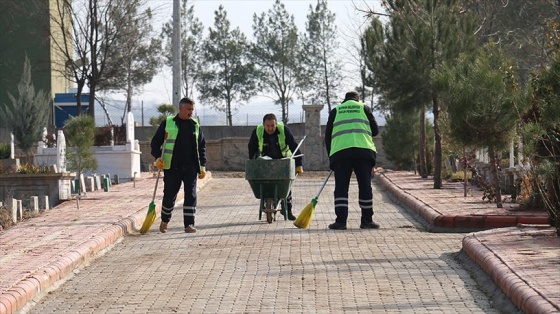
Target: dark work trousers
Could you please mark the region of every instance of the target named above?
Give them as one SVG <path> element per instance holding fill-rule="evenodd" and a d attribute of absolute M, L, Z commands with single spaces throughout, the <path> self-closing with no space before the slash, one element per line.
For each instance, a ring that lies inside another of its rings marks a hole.
<path fill-rule="evenodd" d="M 351 158 L 339 161 L 332 165 L 335 175 L 335 183 L 334 200 L 336 219 L 336 223 L 346 224 L 348 216 L 348 195 L 350 180 L 353 171 L 358 181 L 359 195 L 359 205 L 361 209 L 361 222 L 372 222 L 373 210 L 372 188 L 371 183 L 372 161 L 365 159 Z"/>
<path fill-rule="evenodd" d="M 178 193 L 182 183 L 184 186 L 184 193 L 183 214 L 184 226 L 194 225 L 195 221 L 197 198 L 197 194 L 196 190 L 197 184 L 197 177 L 198 173 L 196 167 L 190 167 L 180 170 L 175 169 L 171 170 L 164 170 L 164 188 L 162 204 L 161 218 L 163 222 L 169 222 L 171 218 Z"/>

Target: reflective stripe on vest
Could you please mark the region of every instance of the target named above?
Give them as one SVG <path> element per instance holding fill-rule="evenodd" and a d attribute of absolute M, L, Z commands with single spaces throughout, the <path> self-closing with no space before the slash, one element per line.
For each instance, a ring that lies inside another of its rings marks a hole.
<path fill-rule="evenodd" d="M 348 100 L 336 107 L 336 116 L 333 125 L 331 144 L 330 156 L 339 151 L 349 148 L 362 148 L 377 151 L 373 141 L 370 124 L 367 116 L 364 111 L 364 104 L 356 101 Z"/>
<path fill-rule="evenodd" d="M 178 128 L 174 120 L 174 116 L 169 116 L 166 121 L 166 125 L 165 129 L 167 137 L 165 141 L 165 145 L 163 148 L 163 153 L 162 153 L 164 164 L 164 169 L 170 169 L 173 152 L 174 147 L 176 140 L 178 132 Z M 200 160 L 198 150 L 199 126 L 198 121 L 192 117 L 192 120 L 195 124 L 195 139 L 196 143 L 195 145 L 197 154 L 197 158 L 200 168 Z"/>
<path fill-rule="evenodd" d="M 286 144 L 286 139 L 283 122 L 277 122 L 277 128 L 279 132 L 278 137 L 278 141 L 281 151 L 283 157 L 291 157 L 292 153 L 289 148 Z M 263 156 L 264 136 L 264 132 L 265 132 L 263 124 L 258 124 L 256 131 L 258 142 L 259 156 Z"/>

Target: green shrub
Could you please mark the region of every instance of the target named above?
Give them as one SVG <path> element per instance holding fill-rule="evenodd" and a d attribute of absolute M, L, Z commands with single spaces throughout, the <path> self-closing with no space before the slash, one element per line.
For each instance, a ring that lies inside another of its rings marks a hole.
<path fill-rule="evenodd" d="M 17 169 L 17 173 L 22 174 L 38 174 L 49 173 L 49 171 L 48 167 L 44 166 L 39 166 L 32 164 L 27 163 L 20 165 L 21 166 Z"/>
<path fill-rule="evenodd" d="M 462 171 L 457 171 L 452 174 L 448 180 L 454 182 L 460 182 L 464 181 L 464 172 Z M 467 171 L 467 180 L 471 180 L 472 178 L 472 173 L 469 171 Z"/>
<path fill-rule="evenodd" d="M 11 152 L 10 145 L 8 144 L 0 144 L 0 159 L 6 159 L 10 158 Z"/>

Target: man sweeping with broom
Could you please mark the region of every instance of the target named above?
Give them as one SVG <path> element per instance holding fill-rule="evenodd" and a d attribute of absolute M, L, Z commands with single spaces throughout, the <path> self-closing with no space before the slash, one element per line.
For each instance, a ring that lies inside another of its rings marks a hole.
<path fill-rule="evenodd" d="M 198 230 L 194 227 L 197 201 L 197 179 L 203 179 L 206 175 L 206 145 L 204 136 L 198 122 L 193 116 L 195 104 L 192 99 L 186 97 L 179 100 L 179 113 L 175 116 L 170 116 L 161 123 L 151 141 L 151 154 L 156 158 L 156 166 L 164 172 L 164 186 L 161 216 L 159 231 L 165 234 L 175 206 L 177 195 L 182 184 L 184 189 L 183 216 L 185 233 L 194 233 Z"/>
<path fill-rule="evenodd" d="M 373 221 L 373 202 L 371 181 L 373 168 L 376 162 L 376 148 L 372 138 L 378 134 L 378 126 L 370 108 L 359 101 L 359 94 L 355 91 L 349 91 L 345 96 L 343 102 L 330 111 L 325 132 L 325 143 L 330 162 L 330 168 L 334 171 L 335 177 L 334 203 L 336 218 L 335 222 L 329 225 L 328 229 L 343 230 L 347 229 L 348 207 L 348 191 L 352 172 L 355 173 L 359 188 L 359 205 L 361 209 L 361 229 L 376 229 L 380 226 Z"/>

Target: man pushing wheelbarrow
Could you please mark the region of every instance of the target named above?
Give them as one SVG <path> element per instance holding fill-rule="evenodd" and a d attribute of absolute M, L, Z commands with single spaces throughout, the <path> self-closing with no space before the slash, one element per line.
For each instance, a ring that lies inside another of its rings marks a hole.
<path fill-rule="evenodd" d="M 296 175 L 303 174 L 302 157 L 299 150 L 299 146 L 289 128 L 281 122 L 277 122 L 276 116 L 271 112 L 263 117 L 263 123 L 258 125 L 252 132 L 248 145 L 249 159 L 246 170 L 246 178 L 250 183 L 256 197 L 261 199 L 261 213 L 264 206 L 267 214 L 267 220 L 270 224 L 272 220 L 272 214 L 275 210 L 277 204 L 279 201 L 284 208 L 281 212 L 285 219 L 292 220 L 296 219 L 292 211 L 292 200 L 291 185 L 295 179 Z M 267 159 L 273 160 L 273 162 L 265 163 Z"/>

